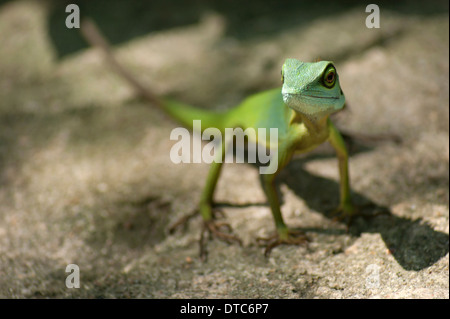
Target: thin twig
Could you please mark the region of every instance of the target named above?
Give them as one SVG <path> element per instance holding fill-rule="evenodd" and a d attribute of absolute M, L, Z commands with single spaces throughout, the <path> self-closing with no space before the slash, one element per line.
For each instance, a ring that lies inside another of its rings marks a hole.
<path fill-rule="evenodd" d="M 137 92 L 141 96 L 151 103 L 162 109 L 163 109 L 163 103 L 159 97 L 148 89 L 120 64 L 114 56 L 110 45 L 105 37 L 104 37 L 94 21 L 89 18 L 84 18 L 81 24 L 81 33 L 84 39 L 92 46 L 101 49 L 105 57 L 107 62 L 117 74 L 127 81 Z"/>

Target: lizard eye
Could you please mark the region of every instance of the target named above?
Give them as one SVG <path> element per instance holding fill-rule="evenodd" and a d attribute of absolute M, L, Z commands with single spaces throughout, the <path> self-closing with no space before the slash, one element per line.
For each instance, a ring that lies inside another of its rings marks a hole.
<path fill-rule="evenodd" d="M 331 73 L 328 73 L 326 80 L 327 83 L 332 83 L 334 82 L 335 74 L 333 72 L 329 72 Z"/>
<path fill-rule="evenodd" d="M 336 81 L 336 71 L 335 69 L 331 64 L 324 73 L 323 76 L 323 81 L 324 85 L 328 88 L 332 88 L 334 85 Z"/>

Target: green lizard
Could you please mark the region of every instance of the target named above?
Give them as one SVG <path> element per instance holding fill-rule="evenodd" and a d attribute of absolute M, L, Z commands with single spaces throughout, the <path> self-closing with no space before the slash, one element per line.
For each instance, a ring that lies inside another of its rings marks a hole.
<path fill-rule="evenodd" d="M 223 132 L 227 128 L 274 128 L 278 129 L 277 157 L 278 165 L 275 173 L 262 175 L 263 187 L 268 200 L 276 227 L 276 235 L 266 239 L 266 255 L 275 247 L 281 244 L 304 244 L 308 238 L 302 233 L 288 228 L 283 219 L 274 182 L 276 176 L 291 159 L 294 154 L 307 152 L 328 140 L 337 152 L 340 180 L 340 204 L 336 211 L 339 218 L 350 218 L 356 214 L 357 210 L 353 204 L 350 195 L 348 164 L 348 155 L 343 138 L 328 117 L 344 107 L 345 99 L 336 69 L 332 62 L 326 61 L 307 63 L 294 59 L 287 59 L 282 68 L 282 87 L 255 94 L 247 98 L 239 105 L 225 112 L 218 112 L 200 109 L 175 101 L 159 98 L 137 81 L 114 59 L 108 44 L 91 20 L 86 20 L 82 27 L 83 34 L 90 43 L 102 48 L 111 65 L 143 96 L 188 128 L 193 128 L 193 120 L 201 120 L 202 128 L 214 127 Z M 211 165 L 199 203 L 198 211 L 203 218 L 204 224 L 200 244 L 202 257 L 207 256 L 204 247 L 204 234 L 209 233 L 220 239 L 230 242 L 240 242 L 239 238 L 231 234 L 228 224 L 220 223 L 214 219 L 213 208 L 213 197 L 222 167 L 223 159 L 227 145 L 223 142 L 220 161 L 216 160 Z M 254 140 L 249 142 L 262 143 L 267 147 L 274 147 L 267 141 Z M 228 232 L 221 230 L 228 228 Z"/>
<path fill-rule="evenodd" d="M 350 191 L 348 171 L 348 156 L 343 139 L 329 118 L 331 114 L 342 109 L 345 103 L 345 98 L 340 86 L 338 74 L 332 62 L 324 61 L 313 63 L 307 63 L 294 59 L 287 59 L 282 68 L 282 87 L 255 94 L 245 99 L 242 103 L 226 112 L 218 112 L 202 110 L 182 103 L 171 101 L 165 101 L 161 104 L 167 113 L 187 127 L 192 128 L 193 120 L 202 120 L 202 127 L 215 127 L 222 131 L 226 128 L 239 127 L 243 129 L 250 128 L 278 128 L 278 170 L 273 174 L 262 175 L 264 190 L 270 205 L 276 228 L 276 235 L 272 238 L 267 239 L 266 255 L 274 247 L 281 244 L 302 244 L 307 240 L 304 234 L 289 229 L 284 222 L 280 208 L 280 204 L 274 183 L 275 176 L 291 159 L 294 154 L 308 152 L 325 141 L 329 141 L 336 151 L 339 163 L 340 183 L 340 204 L 336 212 L 340 213 L 342 217 L 351 217 L 356 211 L 350 197 Z M 220 173 L 223 160 L 212 163 L 199 203 L 199 211 L 205 223 L 205 229 L 219 238 L 229 241 L 239 241 L 237 238 L 221 231 L 219 227 L 224 225 L 216 223 L 213 217 L 213 196 Z M 267 141 L 252 141 L 257 142 L 267 143 Z"/>

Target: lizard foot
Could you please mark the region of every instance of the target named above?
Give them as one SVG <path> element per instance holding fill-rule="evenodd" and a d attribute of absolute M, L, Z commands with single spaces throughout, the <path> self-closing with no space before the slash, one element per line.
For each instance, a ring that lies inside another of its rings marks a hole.
<path fill-rule="evenodd" d="M 183 226 L 187 224 L 188 221 L 199 213 L 199 211 L 198 209 L 194 209 L 188 214 L 181 217 L 174 223 L 168 228 L 169 234 L 173 234 L 176 230 L 178 228 L 183 225 Z"/>
<path fill-rule="evenodd" d="M 309 240 L 305 233 L 299 230 L 288 229 L 286 232 L 281 233 L 277 233 L 274 235 L 266 238 L 258 237 L 257 240 L 258 243 L 263 246 L 266 246 L 264 254 L 267 258 L 272 250 L 272 249 L 280 245 L 286 244 L 291 245 L 303 245 L 308 244 Z"/>
<path fill-rule="evenodd" d="M 349 226 L 351 225 L 355 217 L 359 216 L 361 211 L 361 207 L 360 206 L 356 206 L 350 203 L 346 204 L 342 204 L 337 208 L 332 211 L 331 216 L 333 220 L 339 222 L 343 222 Z"/>
<path fill-rule="evenodd" d="M 191 218 L 195 217 L 200 212 L 198 208 L 195 208 L 189 213 L 181 217 L 174 222 L 168 229 L 169 234 L 173 234 L 176 230 L 177 229 L 182 226 L 185 226 Z M 220 218 L 224 218 L 225 215 L 223 211 L 219 209 L 215 208 L 214 210 L 213 208 L 213 215 L 214 217 L 220 214 Z"/>
<path fill-rule="evenodd" d="M 367 203 L 362 205 L 355 205 L 351 204 L 349 205 L 341 205 L 333 211 L 331 215 L 334 221 L 343 222 L 347 225 L 347 228 L 349 228 L 357 217 L 362 217 L 366 219 L 370 219 L 382 215 L 389 215 L 391 214 L 389 210 L 384 208 L 379 207 L 372 203 Z"/>
<path fill-rule="evenodd" d="M 206 235 L 210 235 L 210 237 L 215 237 L 229 244 L 237 243 L 242 247 L 242 242 L 240 238 L 232 234 L 232 230 L 231 226 L 227 223 L 222 222 L 218 222 L 211 220 L 207 221 L 204 221 L 200 239 L 199 243 L 200 247 L 200 257 L 202 261 L 205 261 L 207 257 L 206 242 Z"/>

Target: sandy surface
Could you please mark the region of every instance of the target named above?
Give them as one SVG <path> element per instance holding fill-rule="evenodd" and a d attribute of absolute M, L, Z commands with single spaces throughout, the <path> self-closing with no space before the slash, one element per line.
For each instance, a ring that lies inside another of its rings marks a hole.
<path fill-rule="evenodd" d="M 139 8 L 130 11 L 113 5 L 97 18 L 114 43 L 117 56 L 137 77 L 161 95 L 169 95 L 204 108 L 227 109 L 249 94 L 279 85 L 280 66 L 287 56 L 311 62 L 319 58 L 334 60 L 350 107 L 335 120 L 346 131 L 367 134 L 397 134 L 403 141 L 354 142 L 349 168 L 355 201 L 370 204 L 368 213 L 391 212 L 369 219 L 357 219 L 350 228 L 331 219 L 329 212 L 338 202 L 338 176 L 336 159 L 326 146 L 310 157 L 296 158 L 280 175 L 279 184 L 283 199 L 282 212 L 290 226 L 302 228 L 313 241 L 307 247 L 285 246 L 276 248 L 267 259 L 254 238 L 271 234 L 274 225 L 261 188 L 257 168 L 243 164 L 226 164 L 215 197 L 222 204 L 226 219 L 243 240 L 243 248 L 214 240 L 208 243 L 209 256 L 205 264 L 198 259 L 199 217 L 190 221 L 185 229 L 169 236 L 167 226 L 196 207 L 209 166 L 205 164 L 173 164 L 170 160 L 170 132 L 177 124 L 136 97 L 127 84 L 108 69 L 97 51 L 84 48 L 62 51 L 79 38 L 76 30 L 64 30 L 64 11 L 51 1 L 2 1 L 0 11 L 0 297 L 5 298 L 345 298 L 449 298 L 449 63 L 448 2 L 405 2 L 394 6 L 381 3 L 381 29 L 365 28 L 365 6 L 348 3 L 347 7 L 306 8 L 294 2 L 281 8 L 274 4 L 253 10 L 254 2 L 222 8 L 202 1 L 190 8 Z M 66 288 L 67 264 L 78 264 L 80 271 L 80 289 Z M 154 32 L 140 32 L 139 26 L 148 26 Z M 107 20 L 115 15 L 123 19 Z"/>

